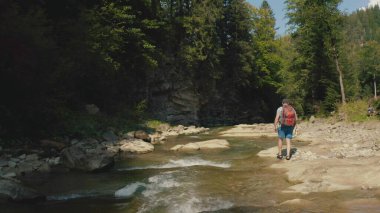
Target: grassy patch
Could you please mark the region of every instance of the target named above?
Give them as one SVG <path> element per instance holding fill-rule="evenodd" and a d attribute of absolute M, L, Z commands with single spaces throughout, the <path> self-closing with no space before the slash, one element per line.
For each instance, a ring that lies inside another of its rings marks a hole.
<path fill-rule="evenodd" d="M 364 100 L 359 100 L 357 101 L 349 102 L 344 105 L 339 105 L 338 108 L 338 116 L 343 117 L 344 117 L 345 120 L 353 122 L 359 122 L 377 119 L 377 117 L 375 116 L 370 116 L 372 117 L 367 116 L 368 103 Z"/>
<path fill-rule="evenodd" d="M 164 122 L 163 122 L 159 120 L 147 120 L 146 122 L 145 120 L 145 125 L 146 127 L 151 129 L 155 129 L 159 126 L 163 124 L 169 124 Z"/>

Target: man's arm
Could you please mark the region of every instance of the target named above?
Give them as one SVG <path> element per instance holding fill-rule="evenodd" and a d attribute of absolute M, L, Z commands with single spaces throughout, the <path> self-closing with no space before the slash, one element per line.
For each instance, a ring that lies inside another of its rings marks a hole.
<path fill-rule="evenodd" d="M 276 116 L 274 122 L 274 129 L 276 133 L 277 131 L 277 130 L 279 119 L 279 113 L 276 113 Z"/>

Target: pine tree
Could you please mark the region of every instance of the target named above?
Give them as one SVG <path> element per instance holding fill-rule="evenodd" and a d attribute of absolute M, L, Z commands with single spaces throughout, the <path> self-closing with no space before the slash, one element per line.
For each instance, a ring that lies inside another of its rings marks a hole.
<path fill-rule="evenodd" d="M 339 57 L 339 25 L 340 13 L 337 7 L 341 1 L 337 0 L 288 0 L 287 3 L 289 22 L 291 25 L 292 37 L 295 42 L 297 51 L 301 56 L 294 61 L 295 69 L 294 71 L 298 73 L 296 77 L 304 82 L 301 87 L 305 88 L 304 101 L 304 106 L 308 112 L 333 110 L 336 102 L 339 96 L 339 85 L 340 83 L 341 98 L 345 102 L 344 93 L 343 80 L 342 73 L 340 69 L 338 55 Z"/>

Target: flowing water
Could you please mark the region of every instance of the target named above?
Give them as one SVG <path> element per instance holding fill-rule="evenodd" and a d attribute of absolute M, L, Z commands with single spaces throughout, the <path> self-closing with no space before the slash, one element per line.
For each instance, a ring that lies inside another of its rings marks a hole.
<path fill-rule="evenodd" d="M 335 203 L 355 198 L 372 197 L 368 193 L 351 191 L 328 193 L 314 193 L 310 195 L 290 194 L 280 192 L 295 183 L 288 183 L 285 172 L 268 168 L 277 159 L 258 158 L 257 153 L 261 150 L 276 145 L 274 139 L 264 138 L 260 139 L 242 138 L 225 138 L 231 143 L 231 149 L 215 151 L 200 151 L 188 153 L 173 152 L 169 150 L 174 145 L 210 139 L 221 138 L 217 133 L 222 129 L 214 129 L 208 134 L 196 136 L 180 136 L 171 138 L 163 145 L 158 145 L 153 153 L 141 155 L 126 155 L 121 157 L 114 169 L 108 172 L 92 174 L 77 172 L 58 174 L 51 174 L 30 180 L 37 189 L 48 195 L 48 201 L 37 204 L 8 204 L 3 206 L 1 212 L 64 212 L 74 213 L 97 212 L 107 213 L 152 212 L 184 213 L 203 212 L 346 212 L 347 209 L 340 209 Z M 312 200 L 316 205 L 306 209 L 301 206 L 291 207 L 285 207 L 277 204 L 296 198 Z M 353 210 L 348 212 L 362 212 Z M 303 146 L 298 143 L 294 146 Z"/>

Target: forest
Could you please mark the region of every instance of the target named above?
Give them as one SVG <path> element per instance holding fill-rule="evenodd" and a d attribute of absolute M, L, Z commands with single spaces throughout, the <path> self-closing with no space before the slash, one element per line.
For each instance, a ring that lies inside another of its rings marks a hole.
<path fill-rule="evenodd" d="M 342 0 L 286 0 L 290 29 L 287 35 L 276 36 L 275 19 L 270 5 L 264 0 L 259 9 L 243 0 L 93 0 L 29 0 L 1 0 L 0 5 L 0 124 L 0 138 L 84 137 L 93 136 L 111 127 L 117 130 L 126 130 L 149 120 L 188 125 L 218 126 L 246 123 L 272 122 L 276 109 L 284 98 L 291 99 L 300 116 L 320 115 L 325 116 L 335 113 L 339 106 L 359 101 L 378 107 L 376 86 L 380 75 L 380 10 L 378 6 L 346 14 L 337 9 Z"/>

